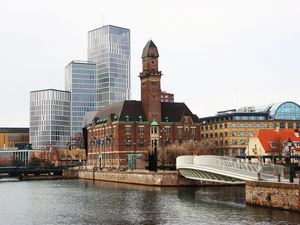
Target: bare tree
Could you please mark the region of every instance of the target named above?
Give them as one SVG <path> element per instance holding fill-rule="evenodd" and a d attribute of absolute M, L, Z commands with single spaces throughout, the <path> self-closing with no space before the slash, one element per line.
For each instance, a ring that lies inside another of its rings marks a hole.
<path fill-rule="evenodd" d="M 83 134 L 81 133 L 76 133 L 74 137 L 72 139 L 72 147 L 76 149 L 76 148 L 80 148 L 80 149 L 84 148 Z"/>
<path fill-rule="evenodd" d="M 167 146 L 163 149 L 158 150 L 158 159 L 161 165 L 165 165 L 174 166 L 176 165 L 176 159 L 178 156 L 185 155 L 216 155 L 218 154 L 218 150 L 215 145 L 212 144 L 207 142 L 195 142 L 190 140 L 190 141 L 183 142 L 182 144 L 172 144 Z"/>

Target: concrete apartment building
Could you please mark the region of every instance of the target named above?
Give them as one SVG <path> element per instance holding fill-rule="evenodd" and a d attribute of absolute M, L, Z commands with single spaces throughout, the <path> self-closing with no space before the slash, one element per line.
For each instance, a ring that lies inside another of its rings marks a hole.
<path fill-rule="evenodd" d="M 45 90 L 30 91 L 30 142 L 34 149 L 43 149 L 47 147 L 51 147 L 66 148 L 70 143 L 70 109 L 71 93 L 67 91 L 58 90 L 54 89 L 43 89 Z"/>

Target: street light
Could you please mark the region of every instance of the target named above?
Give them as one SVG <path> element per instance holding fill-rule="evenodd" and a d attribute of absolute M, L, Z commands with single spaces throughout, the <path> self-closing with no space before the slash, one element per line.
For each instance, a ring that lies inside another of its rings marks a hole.
<path fill-rule="evenodd" d="M 167 130 L 166 128 L 162 128 L 161 130 L 161 134 L 163 134 L 159 137 L 162 139 L 162 143 L 163 157 L 163 167 L 165 173 L 165 159 L 166 161 L 165 152 L 165 148 L 167 140 L 165 139 L 165 135 Z"/>
<path fill-rule="evenodd" d="M 290 183 L 293 183 L 294 182 L 292 162 L 291 161 L 292 153 L 292 149 L 293 143 L 291 139 L 289 137 L 287 143 L 287 144 L 289 151 L 289 176 L 290 180 L 289 178 Z"/>

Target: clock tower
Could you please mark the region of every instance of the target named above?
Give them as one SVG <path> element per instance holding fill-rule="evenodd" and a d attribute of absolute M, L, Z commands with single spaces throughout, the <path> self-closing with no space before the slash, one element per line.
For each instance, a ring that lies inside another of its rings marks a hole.
<path fill-rule="evenodd" d="M 143 49 L 142 60 L 143 65 L 143 69 L 139 76 L 141 81 L 141 99 L 146 118 L 150 122 L 154 120 L 161 123 L 161 91 L 160 82 L 162 74 L 161 71 L 158 71 L 158 60 L 159 54 L 156 46 L 151 39 Z"/>

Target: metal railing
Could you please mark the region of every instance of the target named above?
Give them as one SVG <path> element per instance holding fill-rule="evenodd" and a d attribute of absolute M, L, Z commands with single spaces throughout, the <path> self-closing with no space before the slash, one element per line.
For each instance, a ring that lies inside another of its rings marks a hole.
<path fill-rule="evenodd" d="M 266 180 L 275 178 L 279 175 L 283 177 L 284 167 L 279 165 L 257 163 L 259 164 L 252 164 L 245 162 L 241 162 L 241 160 L 236 158 L 223 156 L 205 155 L 203 156 L 195 156 L 197 157 L 189 156 L 181 156 L 177 157 L 176 162 L 177 169 L 194 169 L 207 172 L 218 174 L 243 180 L 257 180 L 259 176 L 261 179 Z"/>

